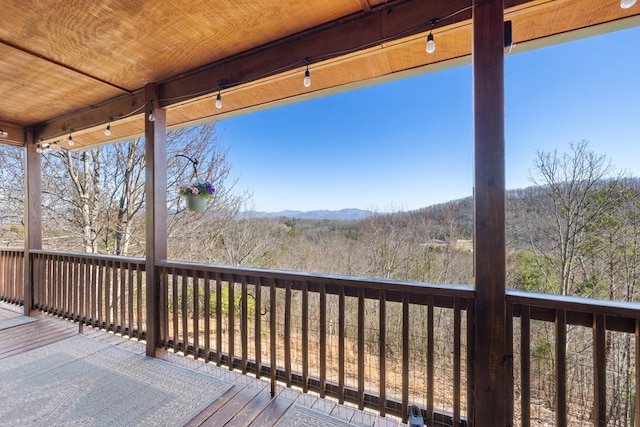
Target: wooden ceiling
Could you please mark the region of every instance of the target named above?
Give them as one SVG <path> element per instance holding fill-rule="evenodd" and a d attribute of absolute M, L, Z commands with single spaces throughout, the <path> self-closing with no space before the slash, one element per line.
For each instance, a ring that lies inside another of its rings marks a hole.
<path fill-rule="evenodd" d="M 163 1 L 137 0 L 2 0 L 3 23 L 0 27 L 0 132 L 0 142 L 24 145 L 27 128 L 33 131 L 34 141 L 57 142 L 66 148 L 69 133 L 76 143 L 72 149 L 119 140 L 144 133 L 145 84 L 158 84 L 159 100 L 155 108 L 165 108 L 169 127 L 206 121 L 389 79 L 451 67 L 470 61 L 472 0 L 181 0 Z M 612 30 L 640 25 L 640 2 L 628 9 L 621 9 L 619 0 L 505 0 L 505 20 L 512 21 L 514 48 L 513 53 Z M 433 55 L 425 52 L 426 35 L 432 30 L 438 47 Z M 307 61 L 313 84 L 308 88 L 302 84 Z M 221 93 L 224 108 L 216 109 L 214 98 Z M 105 136 L 104 129 L 111 119 L 112 136 Z"/>

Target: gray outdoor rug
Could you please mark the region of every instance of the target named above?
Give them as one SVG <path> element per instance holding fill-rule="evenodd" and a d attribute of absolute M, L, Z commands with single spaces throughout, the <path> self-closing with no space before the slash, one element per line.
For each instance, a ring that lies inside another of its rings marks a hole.
<path fill-rule="evenodd" d="M 164 361 L 147 357 L 79 335 L 50 345 L 0 361 L 0 426 L 182 426 L 230 388 L 232 384 L 206 374 L 196 373 Z"/>
<path fill-rule="evenodd" d="M 22 315 L 0 320 L 0 330 L 8 329 L 17 326 L 33 322 L 37 320 L 36 318 Z"/>
<path fill-rule="evenodd" d="M 327 414 L 316 411 L 302 406 L 295 405 L 290 408 L 280 420 L 277 425 L 278 427 L 295 426 L 328 427 L 333 427 L 337 426 L 344 427 L 349 427 L 351 424 L 333 417 Z"/>

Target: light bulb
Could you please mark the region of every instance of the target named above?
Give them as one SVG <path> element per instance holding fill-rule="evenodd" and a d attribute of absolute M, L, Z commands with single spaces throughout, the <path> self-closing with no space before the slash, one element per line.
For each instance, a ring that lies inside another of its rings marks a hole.
<path fill-rule="evenodd" d="M 73 147 L 74 143 L 72 135 L 69 135 L 68 141 L 68 145 Z M 55 144 L 56 146 L 58 145 L 56 144 Z M 57 151 L 59 151 L 58 149 Z M 53 149 L 53 146 L 52 147 Z"/>
<path fill-rule="evenodd" d="M 155 116 L 153 110 L 154 109 L 151 109 L 148 117 L 149 122 L 154 122 L 155 120 Z"/>
<path fill-rule="evenodd" d="M 219 92 L 216 98 L 215 105 L 217 109 L 221 109 L 223 105 L 222 102 L 221 94 Z"/>
<path fill-rule="evenodd" d="M 434 52 L 435 52 L 436 48 L 433 35 L 430 31 L 430 33 L 427 38 L 426 51 L 426 52 L 430 54 Z"/>
<path fill-rule="evenodd" d="M 56 143 L 54 143 L 49 146 L 49 150 L 56 151 L 56 152 L 61 151 L 61 149 L 62 147 Z M 73 145 L 71 142 L 70 145 Z"/>
<path fill-rule="evenodd" d="M 626 9 L 632 7 L 636 2 L 636 0 L 621 0 L 620 6 L 622 9 Z"/>
<path fill-rule="evenodd" d="M 42 150 L 41 146 L 38 146 L 35 151 L 36 151 L 36 153 L 42 154 L 43 152 L 43 148 Z"/>
<path fill-rule="evenodd" d="M 305 72 L 305 76 L 303 82 L 304 86 L 308 88 L 309 86 L 310 88 L 311 84 L 310 73 L 308 69 Z"/>
<path fill-rule="evenodd" d="M 110 136 L 111 134 L 111 127 L 109 123 L 104 132 L 105 136 Z"/>

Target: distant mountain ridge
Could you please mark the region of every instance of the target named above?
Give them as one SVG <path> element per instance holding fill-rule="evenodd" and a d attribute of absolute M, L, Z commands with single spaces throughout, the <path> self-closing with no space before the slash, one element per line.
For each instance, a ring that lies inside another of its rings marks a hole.
<path fill-rule="evenodd" d="M 282 217 L 303 219 L 328 220 L 346 221 L 366 219 L 374 214 L 374 212 L 370 211 L 353 208 L 348 208 L 335 211 L 329 210 L 298 211 L 296 210 L 286 210 L 278 212 L 261 212 L 255 211 L 250 213 L 254 216 L 259 217 L 275 218 Z"/>

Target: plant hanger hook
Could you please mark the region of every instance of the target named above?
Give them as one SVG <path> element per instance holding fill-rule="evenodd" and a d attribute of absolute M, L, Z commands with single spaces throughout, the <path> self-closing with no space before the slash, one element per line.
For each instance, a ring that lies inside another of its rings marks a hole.
<path fill-rule="evenodd" d="M 187 159 L 192 163 L 193 169 L 193 177 L 197 179 L 198 175 L 197 170 L 198 160 L 196 159 L 194 159 L 186 155 L 182 154 L 176 154 L 175 157 L 183 157 Z"/>

